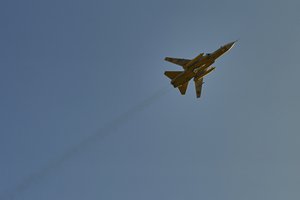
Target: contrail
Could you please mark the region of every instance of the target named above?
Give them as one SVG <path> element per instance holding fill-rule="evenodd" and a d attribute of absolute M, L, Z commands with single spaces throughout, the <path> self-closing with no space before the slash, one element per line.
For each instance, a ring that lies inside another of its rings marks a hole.
<path fill-rule="evenodd" d="M 152 95 L 143 101 L 128 110 L 105 125 L 101 128 L 94 134 L 79 143 L 60 156 L 60 157 L 53 161 L 37 172 L 30 175 L 26 178 L 13 189 L 4 192 L 0 199 L 4 199 L 13 200 L 17 198 L 21 194 L 32 185 L 36 184 L 52 172 L 57 169 L 65 163 L 68 160 L 80 152 L 81 152 L 90 146 L 96 143 L 107 136 L 120 126 L 129 120 L 138 113 L 146 108 L 158 100 L 171 90 L 164 88 L 157 91 Z"/>

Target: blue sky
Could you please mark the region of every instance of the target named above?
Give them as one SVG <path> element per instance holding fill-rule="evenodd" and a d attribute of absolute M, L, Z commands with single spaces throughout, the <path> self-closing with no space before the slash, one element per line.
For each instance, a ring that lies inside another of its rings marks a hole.
<path fill-rule="evenodd" d="M 299 199 L 300 177 L 299 173 L 300 161 L 298 154 L 300 149 L 299 122 L 300 109 L 299 76 L 300 72 L 298 54 L 300 45 L 299 8 L 300 2 L 295 0 L 280 1 L 276 0 L 250 1 L 176 1 L 133 1 L 59 0 L 49 1 L 0 1 L 0 90 L 1 94 L 0 103 L 0 199 L 73 199 L 152 199 L 192 200 L 201 199 L 217 200 L 260 199 L 264 200 Z M 162 59 L 166 56 L 192 58 L 202 52 L 210 52 L 225 44 L 236 39 L 240 39 L 235 47 L 215 63 L 216 70 L 205 78 L 201 99 L 196 99 L 193 84 L 189 86 L 186 96 L 181 96 L 177 90 L 173 89 L 163 71 L 180 69 Z"/>

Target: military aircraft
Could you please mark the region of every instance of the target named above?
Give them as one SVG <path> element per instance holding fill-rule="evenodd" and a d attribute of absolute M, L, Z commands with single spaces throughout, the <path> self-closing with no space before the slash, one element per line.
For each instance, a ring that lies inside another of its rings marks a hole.
<path fill-rule="evenodd" d="M 196 93 L 197 98 L 200 98 L 203 82 L 204 77 L 216 68 L 211 66 L 215 61 L 215 60 L 231 49 L 237 41 L 234 41 L 223 46 L 211 53 L 204 54 L 204 53 L 199 54 L 198 56 L 191 60 L 190 59 L 186 59 L 166 57 L 165 60 L 172 63 L 182 66 L 184 71 L 164 71 L 166 76 L 171 79 L 171 83 L 174 87 L 179 89 L 180 93 L 183 95 L 185 94 L 188 86 L 189 81 L 194 78 Z"/>

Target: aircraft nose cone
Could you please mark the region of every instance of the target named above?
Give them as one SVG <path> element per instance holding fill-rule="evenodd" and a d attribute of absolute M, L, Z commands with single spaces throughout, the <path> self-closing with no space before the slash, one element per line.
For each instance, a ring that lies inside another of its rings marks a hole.
<path fill-rule="evenodd" d="M 236 41 L 226 44 L 225 47 L 229 50 L 232 48 L 237 41 L 236 39 Z"/>

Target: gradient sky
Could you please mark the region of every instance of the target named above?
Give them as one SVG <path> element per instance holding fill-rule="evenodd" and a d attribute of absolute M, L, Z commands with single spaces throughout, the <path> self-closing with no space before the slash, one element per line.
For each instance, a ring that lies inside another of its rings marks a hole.
<path fill-rule="evenodd" d="M 300 200 L 300 195 L 300 105 L 299 77 L 300 21 L 300 0 L 204 1 L 188 0 L 139 0 L 84 0 L 26 0 L 1 0 L 0 5 L 0 110 L 0 199 L 45 200 L 80 200 L 85 199 L 122 200 L 242 200 Z M 214 64 L 216 70 L 205 78 L 201 99 L 196 99 L 193 83 L 189 87 L 186 96 L 182 96 L 170 85 L 169 80 L 162 74 L 166 70 L 179 70 L 180 68 L 163 60 L 164 56 L 192 58 L 202 52 L 211 52 L 224 44 L 239 39 L 237 45 Z"/>

